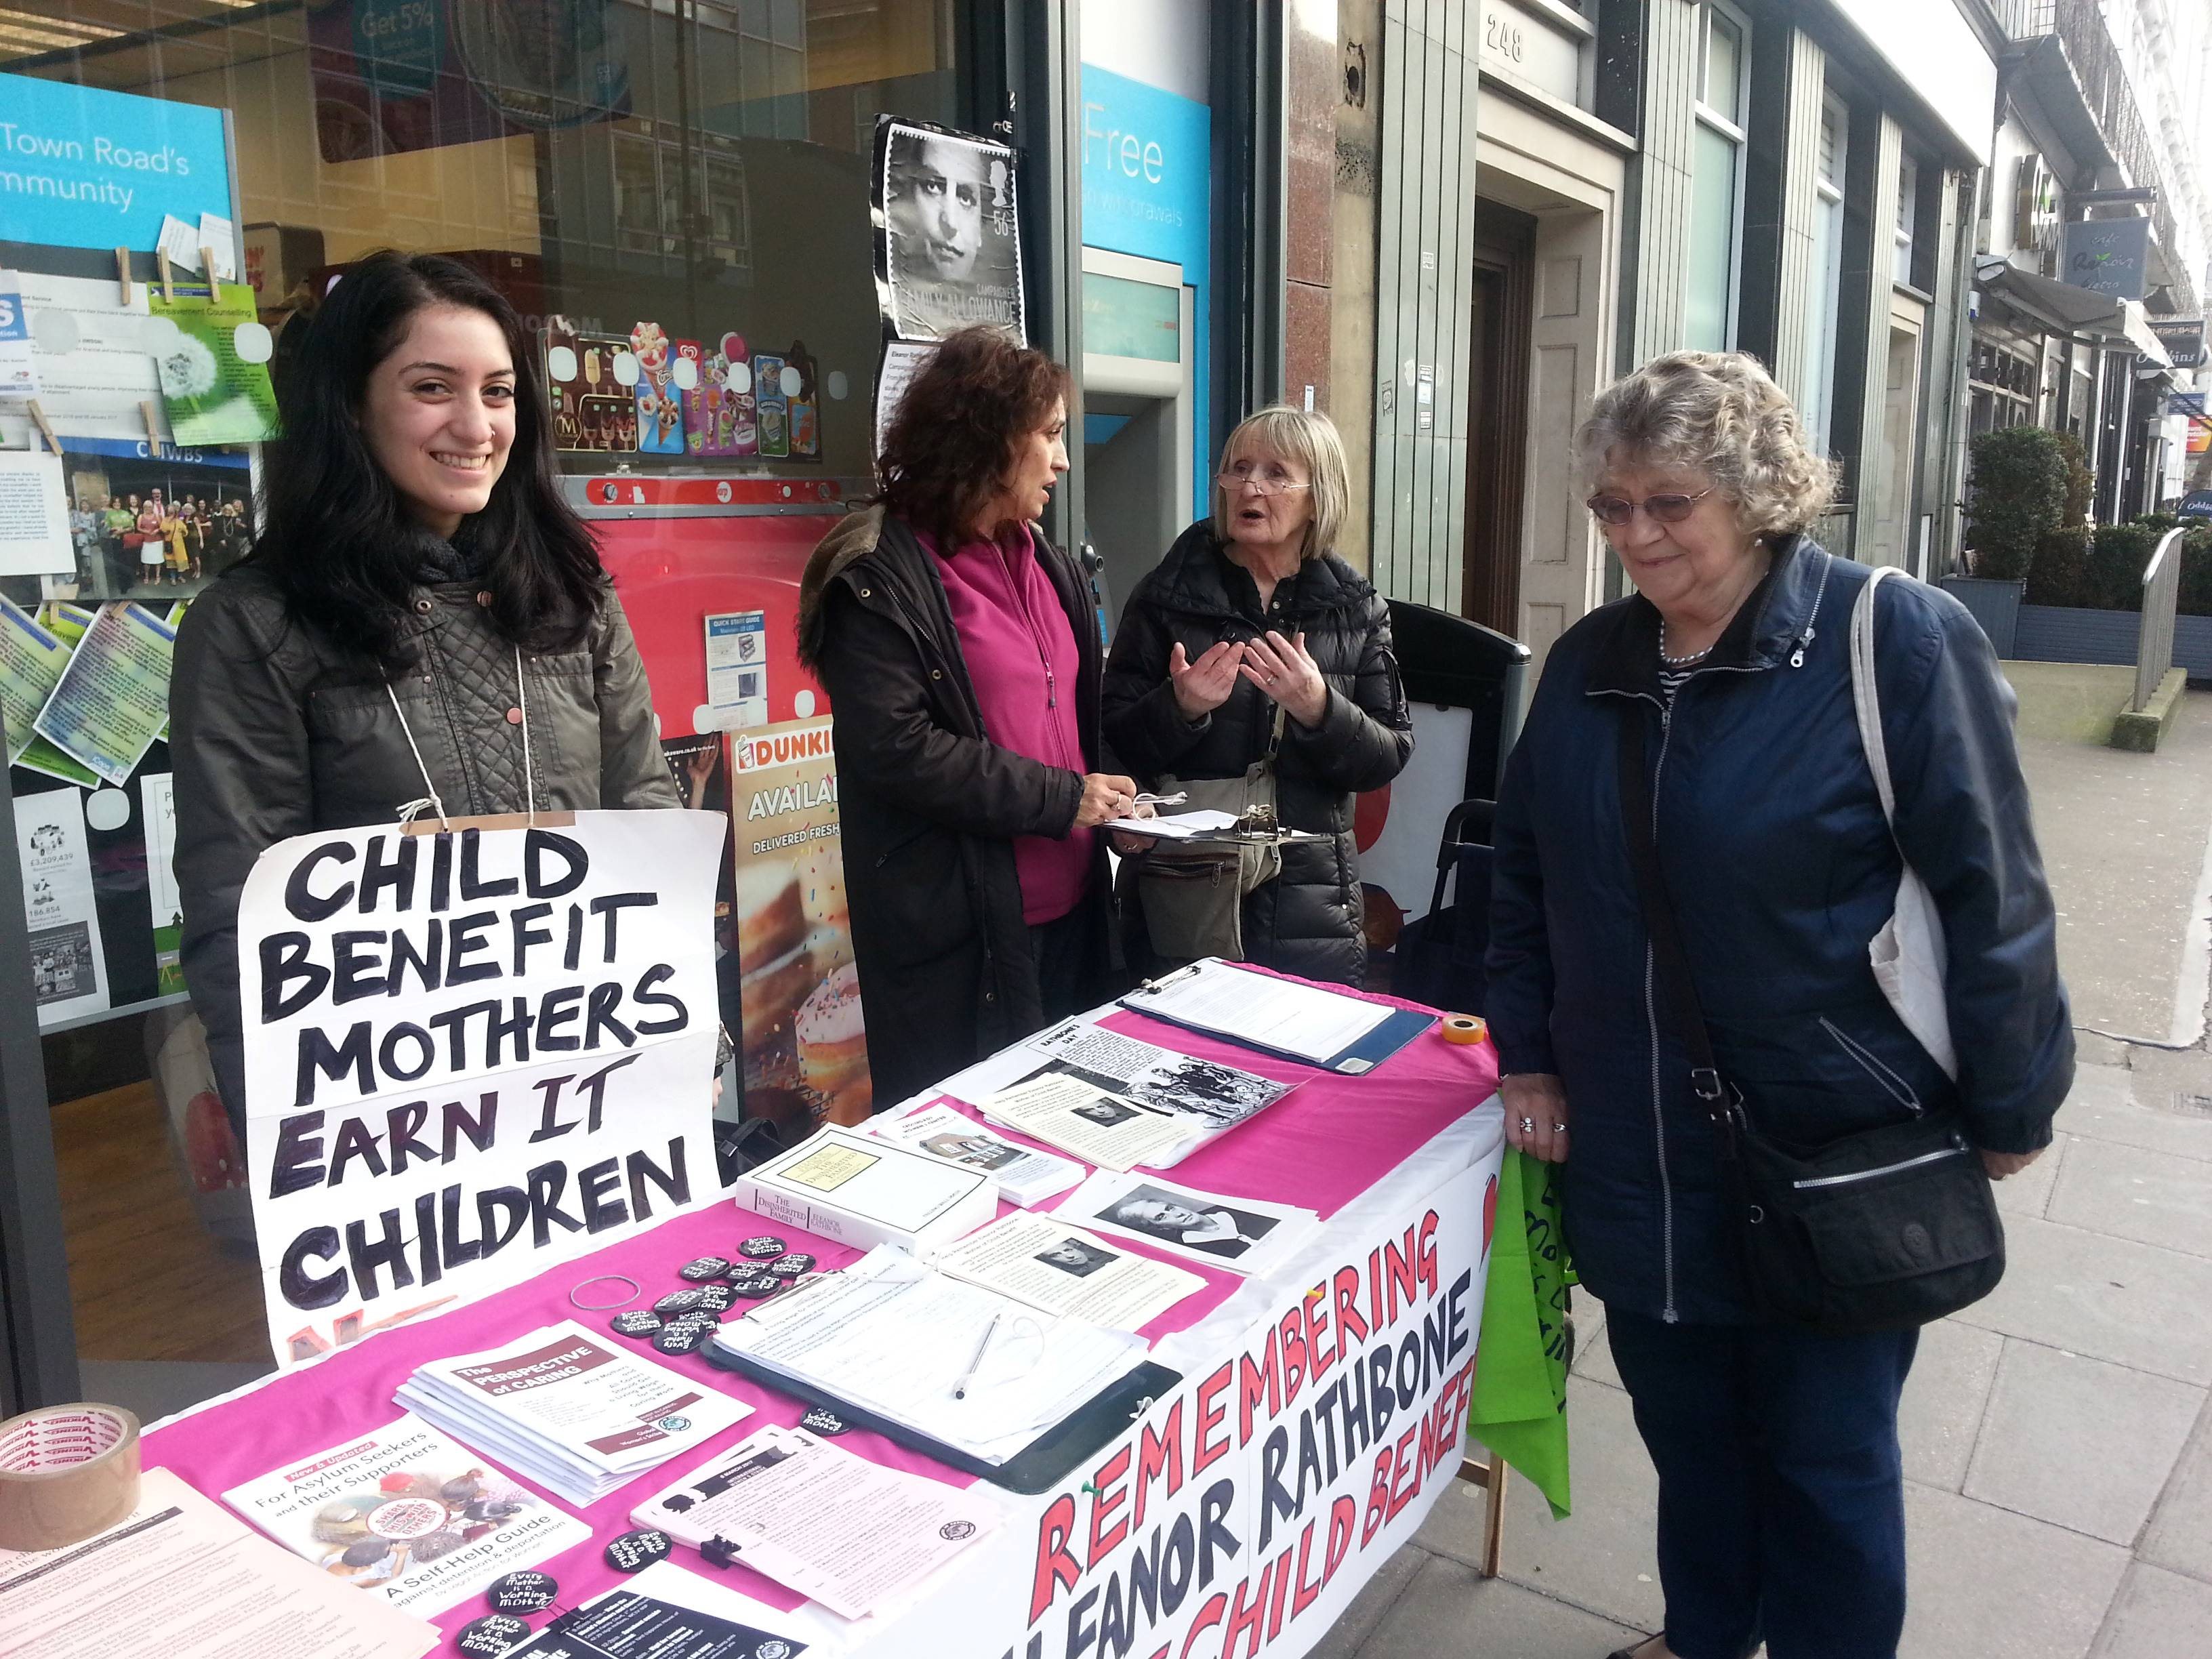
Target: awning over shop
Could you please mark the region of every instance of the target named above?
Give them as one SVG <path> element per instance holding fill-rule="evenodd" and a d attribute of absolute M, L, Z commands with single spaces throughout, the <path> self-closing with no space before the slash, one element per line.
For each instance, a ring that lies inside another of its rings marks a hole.
<path fill-rule="evenodd" d="M 2023 270 L 2000 258 L 1983 257 L 1976 258 L 1975 283 L 1981 290 L 2037 317 L 2063 331 L 2098 331 L 2114 334 L 2125 333 L 2124 303 L 2107 295 Z"/>

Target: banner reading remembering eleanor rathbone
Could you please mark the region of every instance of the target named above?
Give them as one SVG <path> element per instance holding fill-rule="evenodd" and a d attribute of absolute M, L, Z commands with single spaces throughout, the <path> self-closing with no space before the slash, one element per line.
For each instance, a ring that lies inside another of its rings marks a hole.
<path fill-rule="evenodd" d="M 271 1338 L 280 1365 L 304 1359 L 380 1328 L 514 1282 L 717 1191 L 710 1115 L 717 1020 L 712 928 L 723 817 L 702 811 L 582 811 L 561 826 L 409 834 L 393 824 L 294 837 L 263 853 L 246 884 L 238 919 L 251 1183 Z"/>

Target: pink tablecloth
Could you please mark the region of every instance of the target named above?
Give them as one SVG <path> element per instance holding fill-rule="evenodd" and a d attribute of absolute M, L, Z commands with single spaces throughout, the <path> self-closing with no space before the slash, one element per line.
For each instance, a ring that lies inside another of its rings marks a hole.
<path fill-rule="evenodd" d="M 697 1210 L 465 1307 L 386 1333 L 154 1430 L 143 1443 L 145 1465 L 169 1468 L 210 1497 L 394 1419 L 393 1390 L 422 1362 L 495 1347 L 538 1327 L 570 1318 L 605 1333 L 610 1312 L 581 1313 L 568 1302 L 570 1290 L 596 1274 L 625 1273 L 645 1286 L 640 1306 L 680 1285 L 676 1269 L 697 1255 L 731 1255 L 742 1237 L 771 1232 L 836 1267 L 860 1253 L 719 1203 Z M 1496 1058 L 1488 1045 L 1447 1045 L 1432 1029 L 1362 1078 L 1341 1077 L 1210 1039 L 1129 1012 L 1116 1012 L 1105 1024 L 1164 1047 L 1304 1084 L 1262 1115 L 1186 1159 L 1169 1174 L 1177 1182 L 1228 1196 L 1259 1197 L 1312 1208 L 1326 1218 L 1488 1097 L 1497 1084 Z M 710 1366 L 702 1358 L 664 1356 L 637 1342 L 647 1357 L 746 1401 L 754 1414 L 694 1454 L 638 1478 L 580 1513 L 595 1539 L 540 1565 L 559 1581 L 560 1596 L 538 1625 L 618 1582 L 600 1555 L 606 1541 L 631 1528 L 629 1510 L 710 1456 L 767 1424 L 793 1425 L 803 1411 L 796 1401 Z M 1228 1273 L 1200 1267 L 1206 1284 L 1146 1329 L 1150 1338 L 1194 1326 L 1241 1282 Z M 969 1478 L 866 1431 L 854 1431 L 837 1443 L 883 1465 L 921 1472 L 963 1486 Z M 775 1607 L 792 1608 L 802 1599 L 746 1568 L 733 1567 L 724 1582 Z M 448 1634 L 489 1610 L 477 1597 L 437 1617 Z M 678 1558 L 696 1568 L 697 1558 L 680 1548 Z"/>

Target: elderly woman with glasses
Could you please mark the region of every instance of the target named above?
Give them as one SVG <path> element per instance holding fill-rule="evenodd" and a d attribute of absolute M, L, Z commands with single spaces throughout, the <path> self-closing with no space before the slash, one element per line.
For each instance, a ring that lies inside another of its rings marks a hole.
<path fill-rule="evenodd" d="M 1962 1124 L 1953 1147 L 1998 1180 L 2036 1158 L 2072 1079 L 2074 1039 L 2055 957 L 2055 924 L 2012 732 L 2014 702 L 1987 639 L 1957 600 L 1907 579 L 1869 593 L 1880 728 L 1895 797 L 1892 829 L 1854 708 L 1850 621 L 1871 574 L 1805 534 L 1829 502 L 1832 467 L 1808 450 L 1796 412 L 1754 359 L 1730 353 L 1661 357 L 1601 392 L 1578 437 L 1594 513 L 1637 592 L 1584 617 L 1553 646 L 1502 788 L 1496 823 L 1487 1017 L 1500 1057 L 1508 1140 L 1562 1167 L 1565 1218 L 1581 1283 L 1605 1304 L 1607 1338 L 1659 1477 L 1657 1553 L 1667 1622 L 1635 1659 L 1738 1659 L 1764 1642 L 1773 1659 L 1894 1655 L 1905 1610 L 1905 1531 L 1896 1408 L 1917 1337 L 1911 1328 L 1852 1334 L 1784 1321 L 1755 1295 L 1743 1265 L 1748 1227 L 1772 1218 L 1730 1199 L 1706 1063 L 1738 1094 L 1750 1129 L 1803 1158 L 1852 1134 L 1942 1115 Z M 1886 998 L 1869 959 L 1909 867 L 1928 884 L 1942 925 L 1950 1064 L 1926 1048 Z M 1914 1217 L 1904 1162 L 1880 1171 L 1905 1267 L 1943 1247 Z M 1654 946 L 1634 860 L 1652 869 L 1681 950 Z M 1711 1059 L 1704 1058 L 1671 962 L 1684 965 Z"/>
<path fill-rule="evenodd" d="M 1271 756 L 1279 823 L 1320 836 L 1282 846 L 1280 872 L 1244 895 L 1240 911 L 1244 958 L 1305 977 L 1360 985 L 1366 963 L 1353 825 L 1353 795 L 1391 782 L 1412 753 L 1410 719 L 1393 653 L 1387 605 L 1370 584 L 1331 550 L 1350 499 L 1342 444 L 1328 416 L 1277 404 L 1249 416 L 1229 436 L 1214 483 L 1212 515 L 1188 527 L 1130 596 L 1111 650 L 1101 696 L 1104 732 L 1115 755 L 1144 782 L 1238 778 Z M 1169 956 L 1128 917 L 1136 964 L 1158 964 Z"/>

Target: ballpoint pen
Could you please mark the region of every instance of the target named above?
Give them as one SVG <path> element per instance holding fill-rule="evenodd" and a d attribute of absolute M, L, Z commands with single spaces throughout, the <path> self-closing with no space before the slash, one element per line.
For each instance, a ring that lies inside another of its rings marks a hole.
<path fill-rule="evenodd" d="M 963 1401 L 969 1386 L 978 1371 L 1003 1316 L 995 1312 L 984 1333 L 973 1360 L 957 1382 L 952 1391 L 952 1398 Z"/>

